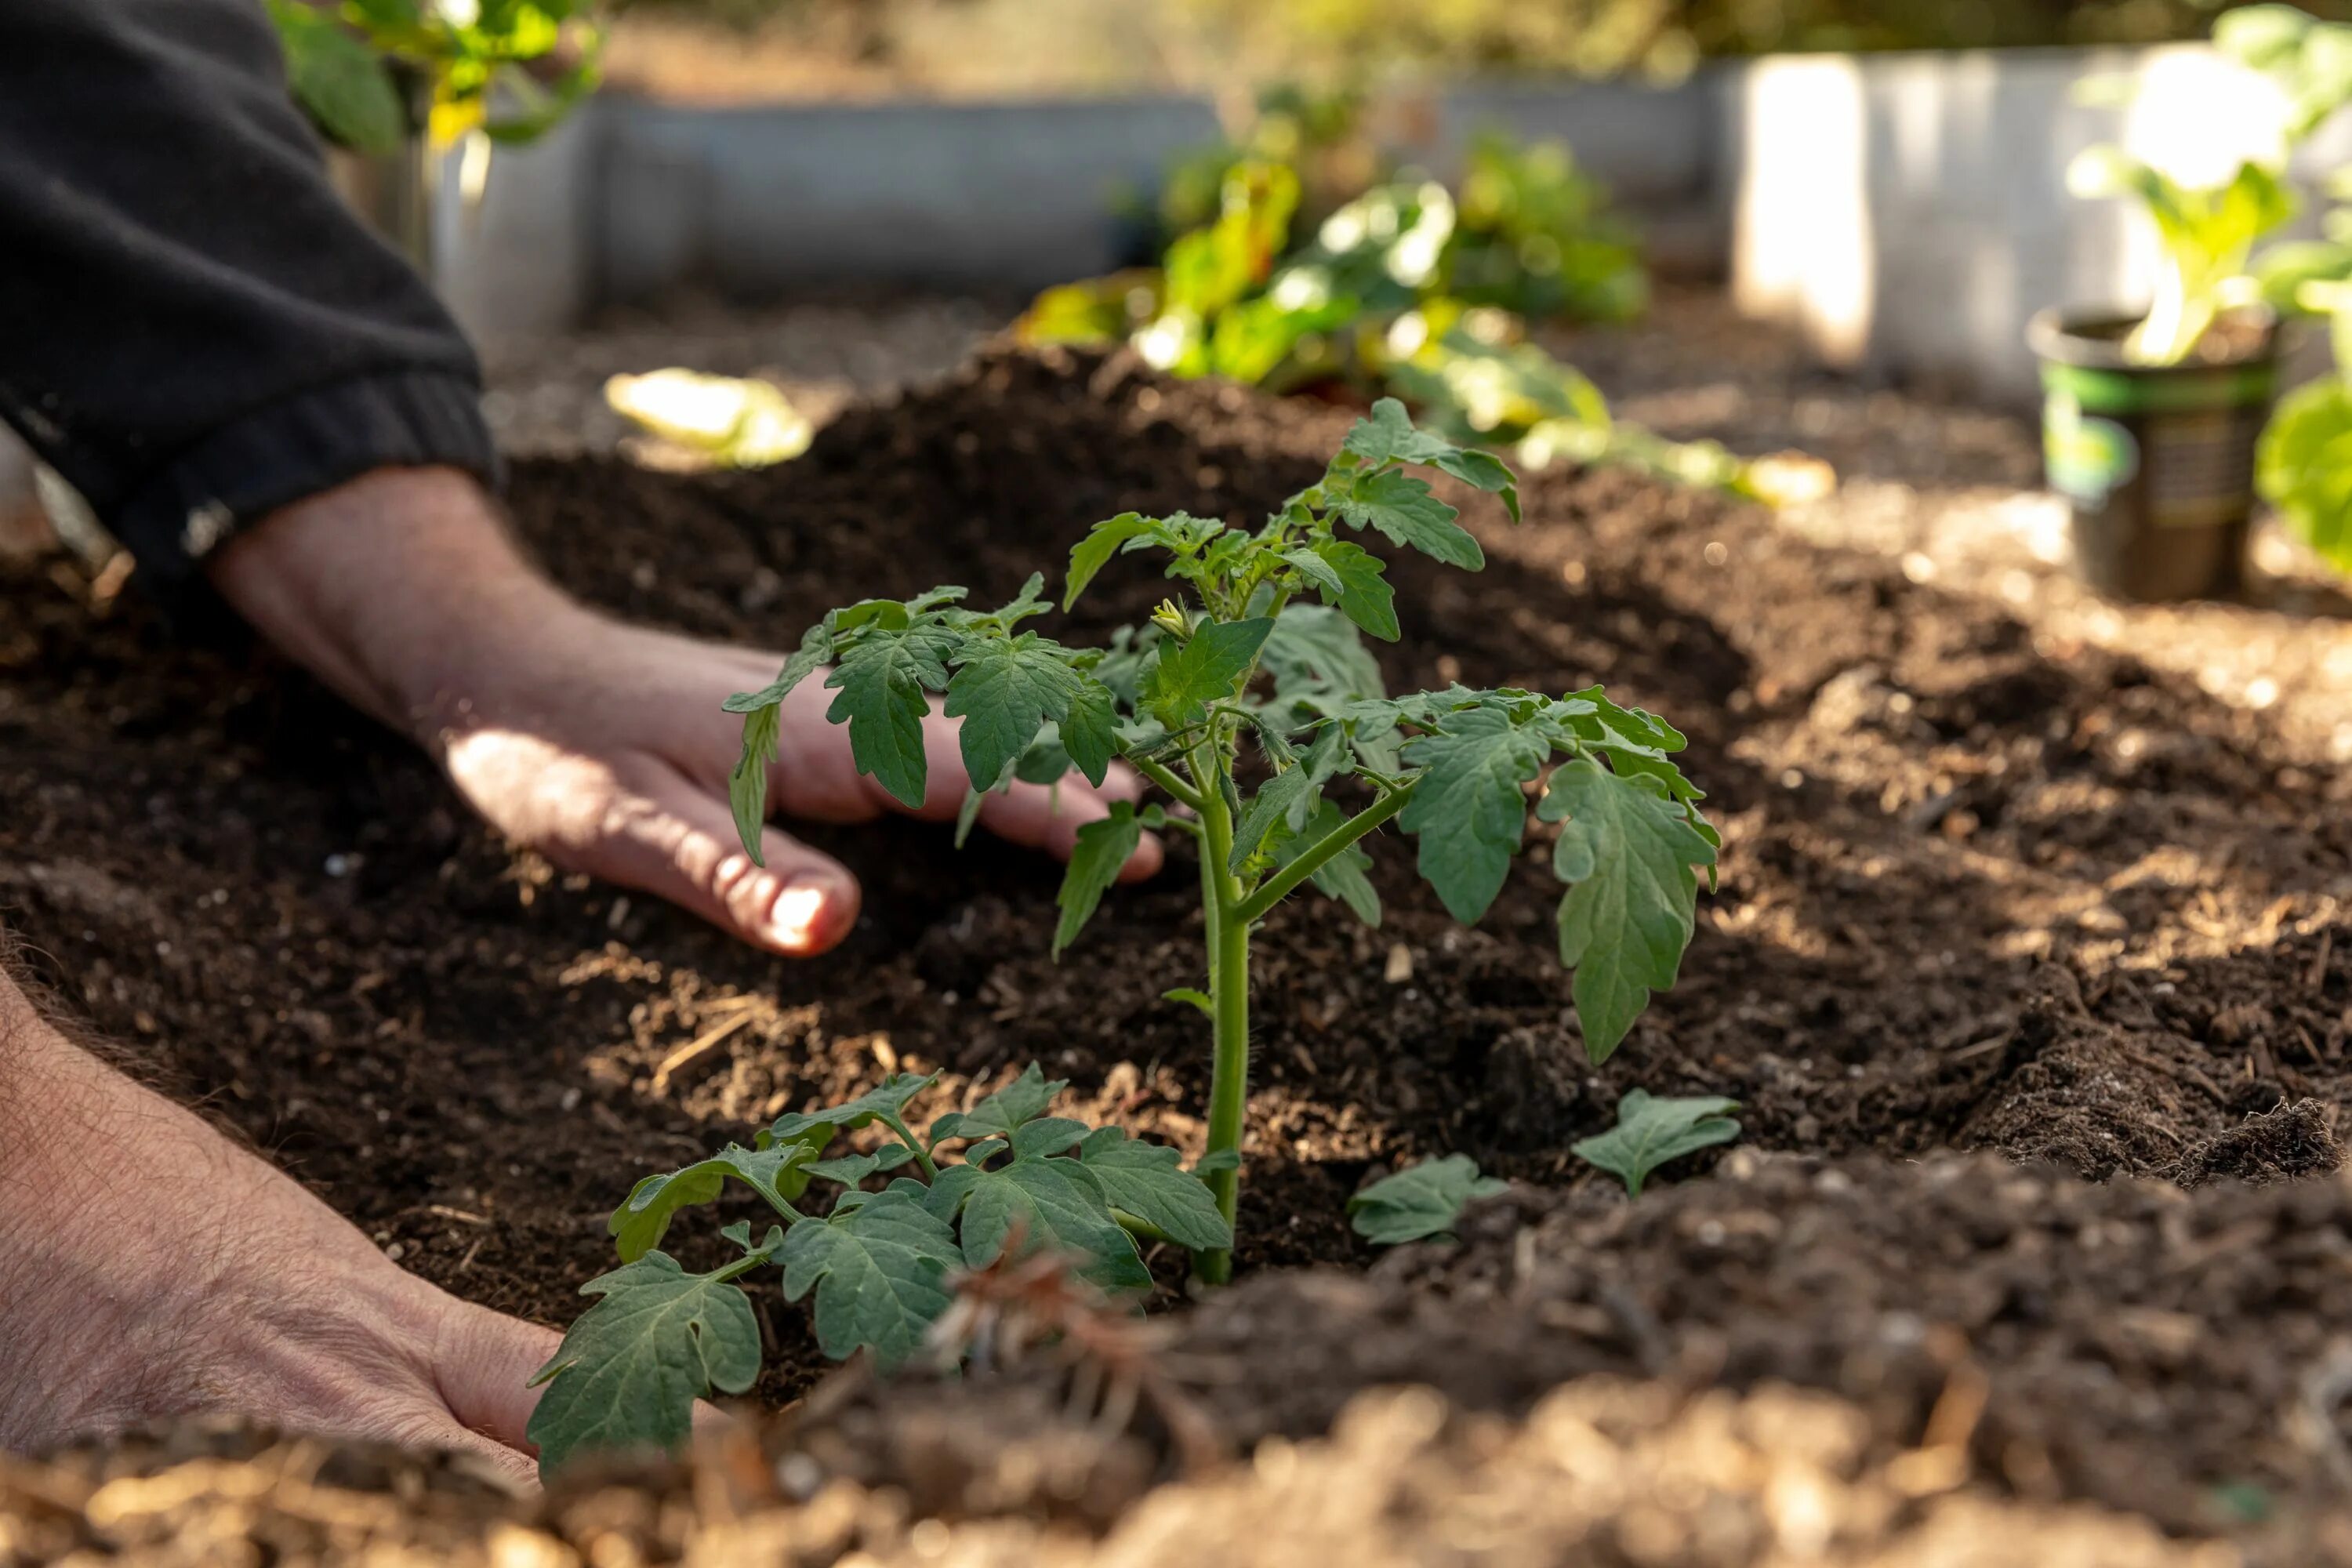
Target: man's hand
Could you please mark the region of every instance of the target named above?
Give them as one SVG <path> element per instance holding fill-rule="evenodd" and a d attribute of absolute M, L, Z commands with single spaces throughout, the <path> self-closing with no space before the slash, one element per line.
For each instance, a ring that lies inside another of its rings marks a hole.
<path fill-rule="evenodd" d="M 763 868 L 739 847 L 725 776 L 740 752 L 740 721 L 719 706 L 729 694 L 766 685 L 782 658 L 620 626 L 578 605 L 523 564 L 474 482 L 448 470 L 383 470 L 278 512 L 226 546 L 212 567 L 215 584 L 261 632 L 351 700 L 418 738 L 443 763 L 461 795 L 495 827 L 564 866 L 656 894 L 758 945 L 793 955 L 820 952 L 845 937 L 856 917 L 860 891 L 845 867 L 772 826 L 763 838 Z M 769 800 L 783 816 L 837 824 L 904 808 L 853 765 L 845 731 L 824 719 L 832 696 L 812 679 L 785 703 Z M 1138 792 L 1135 777 L 1118 764 L 1100 791 L 1073 774 L 1056 788 L 1023 784 L 984 801 L 980 821 L 1001 837 L 1066 858 L 1078 827 Z M 935 715 L 929 729 L 929 787 L 919 817 L 952 820 L 968 788 L 951 721 Z M 1157 870 L 1162 851 L 1148 837 L 1124 872 L 1131 879 Z"/>
<path fill-rule="evenodd" d="M 296 1430 L 472 1451 L 518 1482 L 530 1479 L 523 1431 L 538 1394 L 524 1385 L 560 1342 L 555 1333 L 462 1301 L 404 1271 L 320 1201 L 181 1109 L 110 1071 L 57 1035 L 0 971 L 0 1449 L 31 1449 L 181 1414 L 226 1413 Z"/>

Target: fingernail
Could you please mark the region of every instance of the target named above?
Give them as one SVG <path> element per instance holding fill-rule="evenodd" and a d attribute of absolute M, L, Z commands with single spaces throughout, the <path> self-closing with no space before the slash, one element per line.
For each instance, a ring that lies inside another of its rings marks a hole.
<path fill-rule="evenodd" d="M 787 884 L 775 901 L 770 919 L 770 931 L 778 942 L 789 947 L 806 946 L 832 895 L 832 886 L 823 879 L 798 879 Z"/>

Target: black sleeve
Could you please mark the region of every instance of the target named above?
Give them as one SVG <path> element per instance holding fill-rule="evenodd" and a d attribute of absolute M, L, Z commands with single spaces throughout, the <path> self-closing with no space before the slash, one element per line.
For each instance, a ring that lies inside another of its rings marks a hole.
<path fill-rule="evenodd" d="M 496 453 L 479 412 L 479 368 L 462 333 L 419 278 L 347 210 L 328 180 L 320 142 L 289 97 L 275 32 L 258 0 L 0 0 L 0 413 L 87 500 L 140 562 L 141 576 L 169 589 L 238 525 L 376 467 L 448 464 L 496 479 Z"/>

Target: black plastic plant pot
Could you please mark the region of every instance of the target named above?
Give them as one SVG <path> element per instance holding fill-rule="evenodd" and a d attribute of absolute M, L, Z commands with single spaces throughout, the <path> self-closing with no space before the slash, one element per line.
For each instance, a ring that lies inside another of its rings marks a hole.
<path fill-rule="evenodd" d="M 2070 500 L 2075 571 L 2096 592 L 2124 600 L 2161 601 L 2226 595 L 2240 585 L 2253 491 L 2254 449 L 2272 402 L 2276 380 L 2277 332 L 2268 318 L 2240 314 L 2219 321 L 2185 362 L 2162 367 L 2131 363 L 2123 343 L 2137 319 L 2114 313 L 2043 311 L 2029 325 L 2029 343 L 2041 361 L 2045 464 L 2050 485 Z"/>

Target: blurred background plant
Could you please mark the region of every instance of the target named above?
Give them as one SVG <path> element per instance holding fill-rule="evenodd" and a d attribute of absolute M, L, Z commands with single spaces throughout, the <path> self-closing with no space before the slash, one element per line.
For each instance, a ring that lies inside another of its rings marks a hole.
<path fill-rule="evenodd" d="M 550 130 L 596 86 L 604 34 L 593 15 L 593 0 L 342 0 L 329 5 L 300 0 L 266 0 L 286 52 L 291 90 L 328 141 L 359 153 L 395 153 L 412 135 L 422 134 L 433 149 L 446 149 L 478 132 L 493 142 L 525 143 Z"/>
<path fill-rule="evenodd" d="M 1784 51 L 1913 49 L 2152 42 L 2202 37 L 2223 5 L 2219 0 L 631 0 L 615 44 L 614 76 L 666 91 L 727 96 L 788 77 L 797 91 L 856 92 L 912 88 L 942 92 L 1108 91 L 1155 87 L 1215 90 L 1230 83 L 1285 79 L 1344 80 L 1503 71 L 1676 78 L 1708 58 Z M 2309 9 L 2329 18 L 2352 16 L 2348 0 L 2315 0 Z M 726 30 L 734 42 L 695 51 L 690 36 Z"/>
<path fill-rule="evenodd" d="M 1214 375 L 1284 392 L 1307 391 L 1359 401 L 1393 393 L 1454 440 L 1515 447 L 1532 465 L 1557 459 L 1634 466 L 1663 478 L 1777 501 L 1810 498 L 1828 487 L 1825 468 L 1744 461 L 1712 443 L 1677 443 L 1615 419 L 1590 380 L 1529 339 L 1529 322 L 1624 321 L 1639 314 L 1649 289 L 1634 238 L 1562 144 L 1520 145 L 1492 132 L 1475 138 L 1454 187 L 1392 163 L 1368 128 L 1374 97 L 1358 90 L 1320 95 L 1287 86 L 1265 93 L 1257 114 L 1220 144 L 1178 160 L 1150 212 L 1168 239 L 1160 263 L 1046 289 L 1016 327 L 1030 343 L 1129 344 L 1152 366 L 1183 377 Z"/>

